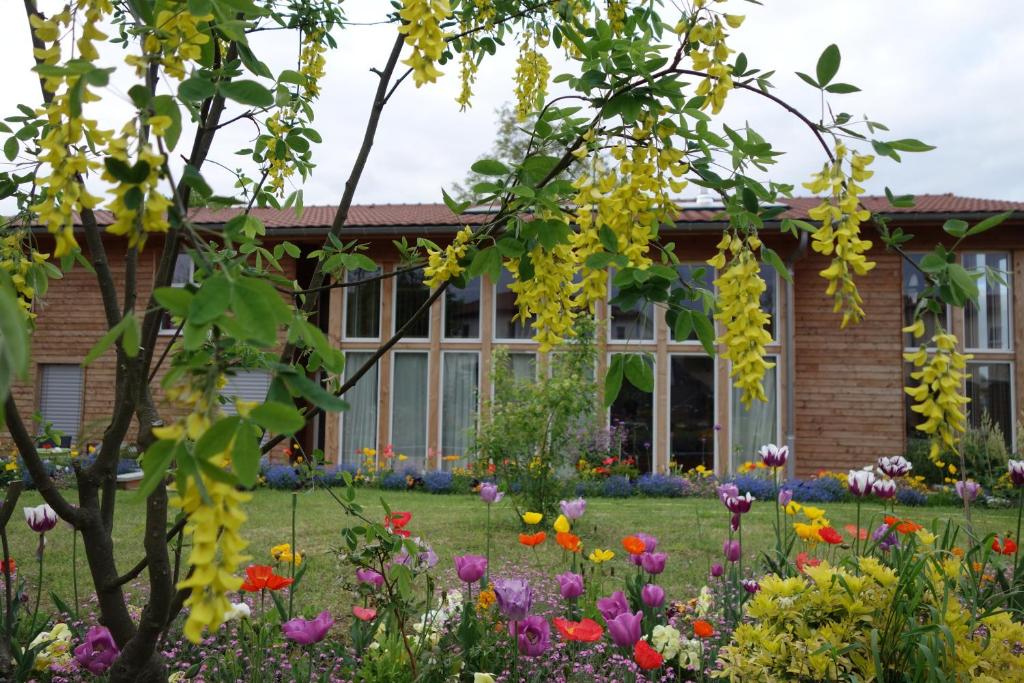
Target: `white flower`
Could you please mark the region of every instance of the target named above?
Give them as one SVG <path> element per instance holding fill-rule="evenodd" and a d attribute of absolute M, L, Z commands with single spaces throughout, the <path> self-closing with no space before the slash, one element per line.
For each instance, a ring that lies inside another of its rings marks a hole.
<path fill-rule="evenodd" d="M 701 668 L 703 645 L 699 639 L 689 639 L 682 637 L 680 641 L 679 663 L 681 667 L 697 670 Z"/>
<path fill-rule="evenodd" d="M 672 660 L 679 654 L 681 637 L 680 632 L 671 626 L 658 625 L 653 628 L 651 639 L 651 645 L 667 660 Z"/>
<path fill-rule="evenodd" d="M 493 674 L 487 673 L 478 672 L 474 674 L 473 683 L 495 683 L 495 679 Z"/>
<path fill-rule="evenodd" d="M 246 603 L 243 602 L 239 603 L 232 603 L 229 609 L 225 611 L 224 618 L 225 621 L 229 621 L 241 618 L 247 618 L 251 616 L 251 609 Z"/>
<path fill-rule="evenodd" d="M 851 494 L 858 497 L 863 497 L 870 494 L 876 477 L 869 467 L 868 469 L 858 470 L 850 470 L 847 478 L 848 488 Z"/>
<path fill-rule="evenodd" d="M 714 598 L 713 594 L 709 586 L 705 585 L 702 588 L 697 598 L 695 611 L 698 617 L 703 617 L 707 615 L 713 606 Z"/>
<path fill-rule="evenodd" d="M 34 665 L 35 671 L 44 671 L 52 664 L 67 664 L 70 660 L 70 649 L 72 634 L 68 626 L 63 623 L 58 623 L 49 631 L 40 632 L 30 643 L 29 649 L 46 644 L 36 655 Z"/>

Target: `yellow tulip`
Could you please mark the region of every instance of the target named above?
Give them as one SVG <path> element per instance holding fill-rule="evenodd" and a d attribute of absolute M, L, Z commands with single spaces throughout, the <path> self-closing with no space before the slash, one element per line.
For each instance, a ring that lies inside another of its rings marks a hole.
<path fill-rule="evenodd" d="M 571 530 L 571 525 L 568 519 L 564 514 L 560 514 L 556 520 L 553 526 L 554 530 L 559 533 L 567 533 Z"/>
<path fill-rule="evenodd" d="M 595 549 L 589 556 L 590 561 L 596 564 L 599 564 L 612 559 L 615 555 L 614 551 L 610 550 Z"/>
<path fill-rule="evenodd" d="M 537 524 L 541 522 L 543 518 L 543 514 L 535 512 L 527 512 L 522 515 L 523 520 L 526 524 L 533 525 Z"/>

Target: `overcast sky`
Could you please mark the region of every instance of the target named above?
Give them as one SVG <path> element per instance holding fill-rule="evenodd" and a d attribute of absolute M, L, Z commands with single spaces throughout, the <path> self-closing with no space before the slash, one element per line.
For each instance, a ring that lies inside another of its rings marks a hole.
<path fill-rule="evenodd" d="M 765 0 L 763 7 L 733 0 L 725 8 L 749 16 L 730 44 L 747 53 L 751 66 L 778 70 L 774 80 L 779 95 L 813 114 L 818 109 L 816 94 L 792 73 L 797 70 L 811 73 L 822 48 L 835 41 L 844 55 L 837 80 L 857 84 L 864 92 L 835 98 L 838 108 L 888 124 L 893 138 L 915 137 L 939 147 L 929 154 L 905 155 L 902 165 L 882 158 L 867 189 L 879 193 L 886 185 L 901 193 L 953 193 L 1024 201 L 1024 129 L 1020 124 L 1024 93 L 1024 13 L 1019 0 L 917 0 Z M 362 203 L 439 202 L 439 188 L 462 178 L 467 167 L 490 147 L 494 129 L 494 109 L 512 96 L 515 50 L 507 50 L 481 66 L 472 110 L 461 112 L 454 100 L 459 88 L 457 65 L 449 65 L 441 82 L 416 89 L 410 79 L 403 84 L 387 108 L 356 201 Z M 325 140 L 316 150 L 317 171 L 304 187 L 306 204 L 337 202 L 358 145 L 376 81 L 369 68 L 384 64 L 394 36 L 394 26 L 354 26 L 335 32 L 340 49 L 330 54 L 315 126 Z M 772 173 L 776 181 L 800 183 L 823 162 L 807 131 L 767 101 L 750 94 L 733 93 L 722 119 L 737 127 L 748 122 L 787 154 Z M 6 0 L 0 3 L 0 37 L 5 64 L 3 107 L 6 116 L 19 103 L 38 104 L 38 86 L 31 73 L 28 35 L 22 3 Z M 254 128 L 244 123 L 227 130 L 217 144 L 214 159 L 230 167 L 238 166 L 232 152 L 248 145 Z M 263 58 L 277 69 L 294 62 L 294 47 L 281 45 L 280 34 L 268 34 L 256 44 Z M 379 19 L 388 4 L 382 0 L 346 0 L 344 5 L 351 21 Z M 103 105 L 108 127 L 118 127 L 128 111 L 114 83 L 109 104 Z M 208 171 L 218 191 L 227 192 L 226 174 Z M 120 63 L 119 52 L 105 54 L 111 66 Z M 556 61 L 554 73 L 559 73 L 565 62 Z"/>

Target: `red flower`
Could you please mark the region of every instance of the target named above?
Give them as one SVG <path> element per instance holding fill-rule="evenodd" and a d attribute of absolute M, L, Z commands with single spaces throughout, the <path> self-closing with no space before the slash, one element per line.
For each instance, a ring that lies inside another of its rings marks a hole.
<path fill-rule="evenodd" d="M 651 670 L 656 669 L 662 666 L 664 662 L 662 655 L 652 648 L 646 641 L 641 639 L 637 641 L 634 647 L 634 660 L 642 670 Z"/>
<path fill-rule="evenodd" d="M 909 520 L 901 520 L 898 518 L 891 515 L 884 517 L 884 522 L 890 529 L 894 528 L 900 533 L 906 535 L 924 529 L 921 525 Z"/>
<path fill-rule="evenodd" d="M 246 570 L 246 579 L 240 589 L 247 592 L 258 592 L 264 589 L 274 591 L 289 586 L 293 583 L 293 579 L 280 576 L 274 573 L 272 567 L 264 565 L 250 565 Z"/>
<path fill-rule="evenodd" d="M 546 537 L 546 533 L 543 530 L 532 534 L 519 533 L 519 542 L 524 545 L 530 547 L 536 546 L 545 541 Z"/>
<path fill-rule="evenodd" d="M 371 621 L 376 617 L 377 613 L 376 609 L 354 606 L 352 609 L 354 616 L 359 619 L 366 622 Z"/>
<path fill-rule="evenodd" d="M 413 515 L 409 512 L 393 512 L 385 516 L 385 527 L 393 533 L 407 538 L 410 536 L 410 532 L 404 529 L 411 519 Z"/>
<path fill-rule="evenodd" d="M 646 549 L 646 545 L 643 540 L 635 536 L 628 536 L 622 540 L 622 545 L 627 552 L 632 555 L 641 555 Z"/>
<path fill-rule="evenodd" d="M 556 540 L 559 546 L 570 552 L 576 552 L 580 551 L 582 547 L 580 537 L 568 532 L 560 532 L 556 534 Z"/>
<path fill-rule="evenodd" d="M 859 529 L 859 534 L 857 527 L 852 524 L 847 524 L 844 528 L 847 533 L 852 537 L 859 537 L 860 540 L 867 540 L 868 536 L 868 529 L 864 528 Z"/>
<path fill-rule="evenodd" d="M 13 557 L 8 559 L 7 563 L 7 571 L 10 575 L 14 575 L 16 572 L 16 563 Z M 5 563 L 0 559 L 0 576 L 4 576 Z"/>
<path fill-rule="evenodd" d="M 821 564 L 820 558 L 810 557 L 806 551 L 800 551 L 796 557 L 796 565 L 799 572 L 803 573 L 806 566 L 815 567 Z"/>
<path fill-rule="evenodd" d="M 842 543 L 843 539 L 841 534 L 831 526 L 819 528 L 818 533 L 819 537 L 825 542 L 833 545 Z"/>
<path fill-rule="evenodd" d="M 992 546 L 992 550 L 997 553 L 1005 555 L 1011 555 L 1015 553 L 1018 547 L 1016 542 L 1008 537 L 1004 537 L 1001 542 L 998 536 L 993 539 Z"/>
<path fill-rule="evenodd" d="M 715 633 L 713 626 L 708 622 L 704 620 L 697 620 L 693 622 L 694 634 L 699 638 L 711 638 Z"/>
<path fill-rule="evenodd" d="M 603 629 L 598 623 L 591 619 L 585 618 L 578 622 L 574 622 L 560 617 L 556 617 L 552 621 L 559 632 L 566 640 L 578 642 L 594 642 L 600 639 L 603 634 Z"/>

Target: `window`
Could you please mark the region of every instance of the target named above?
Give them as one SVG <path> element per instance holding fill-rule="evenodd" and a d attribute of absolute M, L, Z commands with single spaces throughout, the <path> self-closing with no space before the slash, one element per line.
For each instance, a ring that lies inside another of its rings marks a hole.
<path fill-rule="evenodd" d="M 467 456 L 477 411 L 478 380 L 479 374 L 479 355 L 475 352 L 444 352 L 442 356 L 442 405 L 441 446 L 442 463 L 445 470 L 455 466 Z"/>
<path fill-rule="evenodd" d="M 775 269 L 770 265 L 763 263 L 760 266 L 760 274 L 766 285 L 766 290 L 762 293 L 760 301 L 762 310 L 771 315 L 769 330 L 774 341 L 778 341 L 778 317 L 779 313 L 778 298 L 779 289 L 778 284 L 779 277 Z"/>
<path fill-rule="evenodd" d="M 429 356 L 427 352 L 397 352 L 393 355 L 392 374 L 392 387 L 391 442 L 396 455 L 406 455 L 408 460 L 395 464 L 399 471 L 405 469 L 421 471 L 425 468 L 427 451 L 428 387 L 429 376 L 428 372 Z"/>
<path fill-rule="evenodd" d="M 450 285 L 445 292 L 444 307 L 444 337 L 459 339 L 478 339 L 480 335 L 480 279 L 478 278 L 467 284 L 466 288 L 458 288 Z"/>
<path fill-rule="evenodd" d="M 970 375 L 966 382 L 966 394 L 970 401 L 967 406 L 969 421 L 972 428 L 980 428 L 987 418 L 992 424 L 1000 429 L 1008 447 L 1012 449 L 1013 433 L 1013 404 L 1011 388 L 1012 365 L 1008 362 L 968 362 L 968 371 Z"/>
<path fill-rule="evenodd" d="M 53 429 L 64 434 L 59 446 L 68 447 L 78 437 L 81 425 L 83 390 L 83 376 L 81 366 L 74 364 L 44 364 L 39 366 L 40 378 L 39 411 L 45 424 L 50 423 Z"/>
<path fill-rule="evenodd" d="M 365 448 L 376 448 L 377 437 L 378 379 L 378 366 L 374 365 L 343 397 L 350 406 L 348 410 L 340 414 L 341 426 L 341 463 L 358 463 L 362 461 L 359 453 Z M 373 356 L 372 352 L 346 352 L 345 379 L 350 379 L 359 368 Z"/>
<path fill-rule="evenodd" d="M 380 318 L 380 280 L 365 281 L 379 276 L 378 271 L 354 270 L 347 273 L 346 282 L 356 284 L 345 288 L 345 334 L 346 338 L 369 339 L 375 339 L 379 338 Z"/>
<path fill-rule="evenodd" d="M 172 274 L 171 287 L 184 287 L 193 282 L 194 276 L 194 263 L 190 255 L 186 254 L 178 254 L 176 258 L 174 270 Z M 160 331 L 161 334 L 175 334 L 178 328 L 169 312 L 164 311 L 161 318 Z"/>
<path fill-rule="evenodd" d="M 927 282 L 923 274 L 913 265 L 903 260 L 903 312 L 904 327 L 912 324 L 919 296 L 927 286 Z M 904 333 L 904 346 L 908 348 L 917 348 L 922 341 L 929 343 L 936 330 L 936 321 L 934 315 L 926 313 L 923 317 L 925 328 L 925 335 L 920 339 L 915 339 L 911 333 Z M 939 321 L 943 329 L 950 330 L 948 307 L 944 309 Z M 910 254 L 910 259 L 915 263 L 920 263 L 924 254 Z M 917 432 L 918 437 L 923 433 Z"/>
<path fill-rule="evenodd" d="M 671 461 L 685 470 L 701 465 L 709 469 L 714 468 L 715 438 L 715 384 L 714 359 L 705 356 L 691 355 L 672 355 L 670 370 L 670 439 Z"/>
<path fill-rule="evenodd" d="M 517 380 L 524 380 L 535 381 L 537 376 L 537 367 L 536 354 L 532 353 L 521 353 L 509 353 L 508 358 L 511 368 L 512 376 Z"/>
<path fill-rule="evenodd" d="M 640 299 L 611 303 L 619 294 L 618 288 L 614 283 L 614 273 L 609 274 L 609 309 L 610 339 L 614 341 L 654 341 L 654 331 L 653 304 Z"/>
<path fill-rule="evenodd" d="M 712 292 L 715 276 L 714 269 L 709 266 L 700 264 L 680 264 L 675 268 L 679 274 L 680 282 L 685 284 Z M 684 307 L 706 316 L 703 297 L 699 297 L 695 299 L 685 299 L 680 303 Z M 676 339 L 670 329 L 670 341 L 680 342 L 697 341 L 698 339 L 695 331 L 691 329 L 689 335 L 684 339 Z M 699 279 L 695 277 L 698 270 L 703 271 Z"/>
<path fill-rule="evenodd" d="M 232 416 L 238 413 L 233 399 L 237 398 L 244 401 L 255 402 L 261 404 L 265 402 L 271 381 L 271 376 L 268 370 L 242 370 L 227 378 L 227 382 L 220 394 L 229 401 L 222 406 L 224 413 Z"/>
<path fill-rule="evenodd" d="M 963 258 L 963 266 L 967 271 L 981 276 L 976 281 L 979 291 L 978 304 L 969 301 L 964 305 L 965 328 L 965 347 L 969 349 L 1007 351 L 1011 349 L 1011 311 L 1010 289 L 1011 277 L 1008 253 L 964 253 Z"/>
<path fill-rule="evenodd" d="M 530 324 L 535 318 L 525 321 L 513 320 L 518 313 L 518 309 L 515 304 L 516 294 L 509 289 L 509 285 L 513 282 L 512 274 L 503 269 L 499 280 L 495 287 L 495 317 L 494 338 L 499 339 L 529 339 L 534 335 Z"/>
<path fill-rule="evenodd" d="M 763 382 L 767 401 L 753 400 L 748 410 L 741 400 L 741 390 L 733 386 L 731 390 L 731 422 L 730 426 L 731 446 L 731 471 L 736 472 L 739 465 L 745 462 L 753 460 L 761 446 L 768 443 L 778 443 L 778 401 L 777 396 L 778 366 L 766 370 Z M 777 362 L 777 358 L 768 357 L 770 361 Z"/>
<path fill-rule="evenodd" d="M 623 381 L 620 391 L 610 409 L 610 424 L 622 430 L 624 434 L 622 458 L 633 457 L 641 471 L 651 471 L 653 464 L 653 453 L 652 449 L 654 429 L 654 392 L 645 392 L 635 387 L 629 381 Z"/>
<path fill-rule="evenodd" d="M 396 331 L 405 324 L 420 307 L 426 302 L 430 295 L 430 289 L 424 284 L 422 270 L 399 273 L 395 278 L 394 328 Z M 429 338 L 430 322 L 430 311 L 425 311 L 411 326 L 405 336 L 406 339 L 422 339 Z"/>

